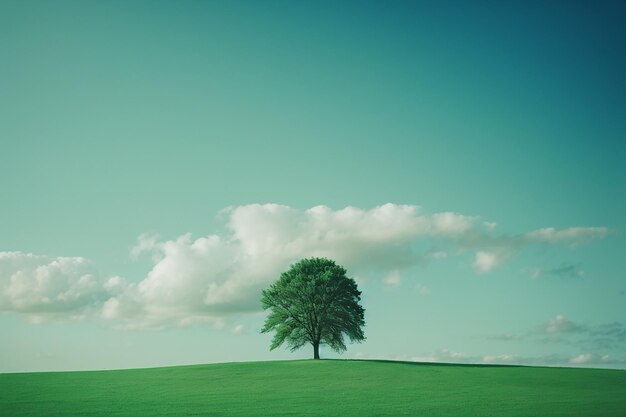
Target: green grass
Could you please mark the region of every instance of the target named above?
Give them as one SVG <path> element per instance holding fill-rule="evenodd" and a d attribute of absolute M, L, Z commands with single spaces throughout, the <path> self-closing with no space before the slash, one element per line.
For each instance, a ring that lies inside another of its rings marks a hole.
<path fill-rule="evenodd" d="M 10 374 L 0 374 L 0 416 L 113 416 L 192 415 L 215 416 L 400 416 L 404 415 L 417 416 L 626 416 L 626 371 L 591 369 L 427 364 L 378 361 L 320 360 L 238 363 L 133 370 Z"/>

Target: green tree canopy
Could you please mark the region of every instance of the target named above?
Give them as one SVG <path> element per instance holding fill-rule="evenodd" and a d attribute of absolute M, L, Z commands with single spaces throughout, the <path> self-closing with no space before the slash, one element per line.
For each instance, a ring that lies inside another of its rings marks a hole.
<path fill-rule="evenodd" d="M 359 304 L 361 294 L 354 279 L 347 277 L 345 269 L 331 260 L 323 258 L 311 258 L 302 260 L 291 266 L 289 270 L 281 274 L 280 278 L 266 290 L 263 291 L 261 300 L 264 310 L 270 309 L 270 313 L 261 332 L 276 331 L 270 349 L 274 349 L 285 343 L 294 351 L 310 343 L 313 347 L 314 359 L 319 359 L 319 345 L 324 344 L 339 352 L 345 351 L 344 334 L 352 342 L 362 342 L 365 338 L 362 327 L 364 326 L 364 308 Z"/>

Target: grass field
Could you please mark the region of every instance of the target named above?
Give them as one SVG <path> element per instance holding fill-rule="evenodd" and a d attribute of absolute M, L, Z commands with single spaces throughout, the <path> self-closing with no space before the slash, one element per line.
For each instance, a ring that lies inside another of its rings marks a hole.
<path fill-rule="evenodd" d="M 235 363 L 132 370 L 9 374 L 0 374 L 0 416 L 148 416 L 157 415 L 180 416 L 187 415 L 220 416 L 418 416 L 626 416 L 626 371 L 616 370 L 429 364 L 378 361 L 318 360 Z"/>

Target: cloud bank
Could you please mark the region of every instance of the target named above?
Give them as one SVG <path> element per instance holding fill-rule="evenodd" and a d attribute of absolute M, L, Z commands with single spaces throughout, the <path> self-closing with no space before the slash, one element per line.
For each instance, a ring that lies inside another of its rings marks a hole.
<path fill-rule="evenodd" d="M 226 209 L 228 234 L 224 236 L 212 235 L 195 239 L 188 233 L 173 240 L 158 242 L 152 236 L 142 235 L 131 252 L 133 257 L 147 251 L 157 260 L 152 269 L 142 281 L 128 285 L 123 293 L 107 300 L 103 307 L 102 317 L 125 327 L 157 327 L 164 324 L 185 325 L 200 322 L 207 322 L 220 325 L 225 317 L 235 312 L 258 311 L 260 291 L 272 282 L 292 263 L 303 257 L 329 257 L 346 266 L 351 273 L 372 270 L 382 272 L 394 271 L 387 283 L 392 286 L 400 284 L 399 270 L 432 259 L 442 258 L 442 252 L 419 253 L 413 250 L 412 245 L 417 239 L 457 239 L 475 229 L 477 218 L 450 212 L 422 215 L 416 206 L 388 204 L 368 210 L 352 207 L 336 210 L 321 205 L 302 211 L 286 206 L 274 204 L 255 204 Z"/>
<path fill-rule="evenodd" d="M 49 257 L 13 252 L 0 252 L 0 310 L 25 314 L 35 321 L 50 317 L 81 318 L 91 313 L 114 326 L 129 328 L 154 328 L 207 322 L 221 327 L 232 314 L 259 311 L 259 293 L 292 263 L 304 257 L 318 256 L 331 258 L 348 268 L 349 274 L 376 273 L 389 287 L 400 286 L 403 271 L 417 264 L 429 262 L 447 262 L 459 253 L 474 253 L 473 263 L 466 266 L 481 274 L 488 273 L 508 260 L 518 250 L 526 245 L 545 244 L 577 245 L 606 235 L 610 231 L 603 227 L 575 227 L 561 230 L 546 228 L 511 237 L 494 235 L 495 223 L 454 212 L 423 214 L 416 205 L 387 204 L 370 209 L 351 207 L 335 210 L 322 205 L 303 210 L 276 204 L 252 204 L 228 208 L 222 212 L 226 225 L 225 233 L 194 238 L 190 233 L 166 241 L 153 234 L 141 234 L 129 254 L 132 259 L 149 254 L 153 262 L 151 270 L 139 280 L 124 280 L 118 277 L 101 278 L 88 260 L 78 257 Z M 430 291 L 424 287 L 419 293 L 426 294 Z"/>
<path fill-rule="evenodd" d="M 0 311 L 10 311 L 24 314 L 31 322 L 40 322 L 50 320 L 80 319 L 100 305 L 119 290 L 120 277 L 113 277 L 104 281 L 100 279 L 97 272 L 89 260 L 81 257 L 49 257 L 19 252 L 0 252 Z"/>

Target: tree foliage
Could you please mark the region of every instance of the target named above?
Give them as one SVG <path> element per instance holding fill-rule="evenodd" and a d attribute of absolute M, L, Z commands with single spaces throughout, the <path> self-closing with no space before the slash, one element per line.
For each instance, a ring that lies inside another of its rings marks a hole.
<path fill-rule="evenodd" d="M 310 343 L 313 347 L 315 359 L 319 359 L 319 346 L 323 343 L 339 353 L 346 350 L 344 335 L 352 342 L 362 342 L 365 338 L 362 328 L 364 324 L 364 309 L 359 303 L 361 294 L 354 279 L 347 277 L 345 269 L 331 260 L 323 258 L 311 258 L 302 260 L 291 266 L 289 270 L 281 274 L 280 278 L 266 290 L 263 291 L 261 300 L 264 310 L 270 309 L 270 313 L 261 332 L 275 331 L 270 350 L 274 349 L 285 343 L 294 351 Z"/>

